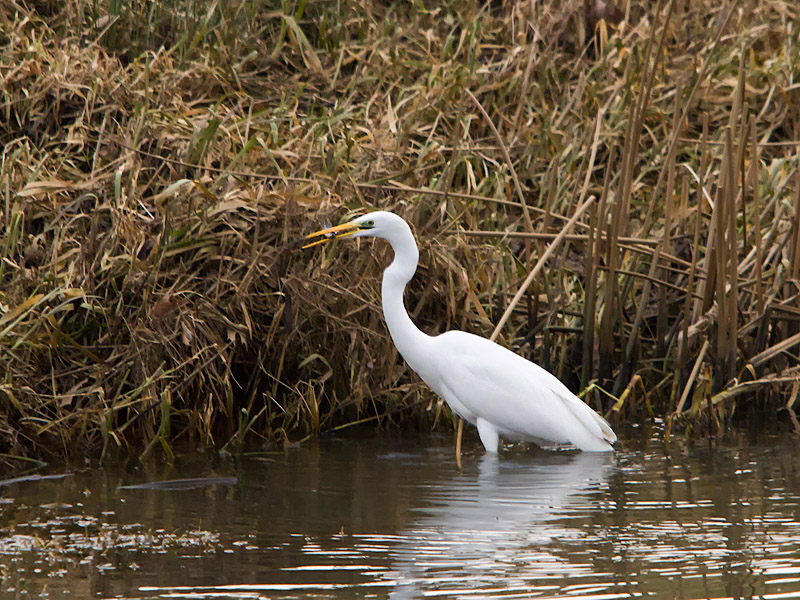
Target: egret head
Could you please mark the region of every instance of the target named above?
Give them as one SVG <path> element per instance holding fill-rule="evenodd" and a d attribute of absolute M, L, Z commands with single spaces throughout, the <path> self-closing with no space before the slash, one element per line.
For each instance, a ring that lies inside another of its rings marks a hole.
<path fill-rule="evenodd" d="M 347 237 L 379 237 L 391 241 L 399 235 L 410 235 L 410 229 L 403 219 L 393 213 L 385 211 L 374 211 L 355 218 L 345 223 L 324 229 L 310 234 L 306 239 L 311 241 L 302 247 L 306 248 L 325 243 L 331 240 Z"/>

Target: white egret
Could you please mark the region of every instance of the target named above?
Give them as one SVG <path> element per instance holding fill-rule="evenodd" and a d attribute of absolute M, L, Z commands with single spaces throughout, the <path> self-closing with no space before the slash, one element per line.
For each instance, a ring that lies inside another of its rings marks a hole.
<path fill-rule="evenodd" d="M 463 331 L 450 331 L 430 337 L 415 326 L 405 309 L 403 295 L 405 287 L 417 270 L 419 252 L 409 225 L 400 217 L 390 212 L 379 211 L 365 214 L 343 224 L 321 230 L 308 236 L 308 240 L 321 237 L 303 246 L 309 247 L 339 238 L 378 237 L 388 241 L 394 252 L 394 260 L 384 272 L 382 282 L 382 309 L 391 337 L 400 353 L 412 369 L 460 416 L 477 427 L 481 441 L 488 452 L 498 453 L 501 438 L 534 442 L 540 445 L 571 444 L 584 451 L 609 452 L 617 437 L 607 422 L 548 371 L 490 340 Z"/>

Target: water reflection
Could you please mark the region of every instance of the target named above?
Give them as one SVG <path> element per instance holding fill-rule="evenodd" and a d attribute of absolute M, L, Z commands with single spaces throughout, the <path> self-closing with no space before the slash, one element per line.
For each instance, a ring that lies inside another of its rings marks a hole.
<path fill-rule="evenodd" d="M 451 440 L 341 440 L 236 458 L 187 453 L 173 465 L 128 463 L 101 469 L 80 465 L 66 479 L 26 478 L 0 486 L 0 597 L 154 598 L 578 598 L 594 600 L 635 597 L 674 598 L 800 598 L 800 454 L 796 437 L 783 434 L 754 439 L 743 435 L 713 446 L 674 444 L 666 450 L 657 437 L 627 440 L 623 449 L 611 456 L 512 448 L 498 458 L 478 452 L 465 457 L 463 472 L 456 469 Z M 192 489 L 121 488 L 154 481 L 212 477 L 239 483 Z M 55 467 L 45 476 L 69 470 Z"/>
<path fill-rule="evenodd" d="M 580 537 L 584 524 L 580 516 L 602 503 L 601 491 L 613 459 L 609 454 L 565 454 L 551 453 L 501 460 L 495 455 L 486 454 L 479 459 L 477 471 L 452 476 L 425 490 L 425 506 L 417 511 L 418 515 L 400 535 L 401 542 L 392 551 L 394 561 L 389 576 L 394 587 L 390 598 L 416 598 L 433 588 L 439 593 L 457 595 L 472 589 L 490 573 L 504 573 L 502 588 L 505 592 L 522 591 L 529 593 L 553 587 L 532 582 L 545 581 L 562 566 L 560 560 L 546 550 L 551 541 Z"/>

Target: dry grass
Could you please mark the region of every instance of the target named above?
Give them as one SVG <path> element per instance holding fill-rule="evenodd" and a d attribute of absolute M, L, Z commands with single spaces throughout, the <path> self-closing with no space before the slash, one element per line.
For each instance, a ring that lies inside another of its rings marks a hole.
<path fill-rule="evenodd" d="M 430 333 L 458 327 L 488 336 L 548 244 L 587 198 L 596 198 L 515 306 L 499 338 L 542 364 L 624 422 L 659 416 L 718 428 L 736 407 L 791 407 L 798 394 L 800 243 L 800 72 L 799 10 L 786 2 L 628 2 L 620 28 L 588 28 L 582 2 L 390 3 L 375 0 L 284 2 L 278 7 L 239 0 L 73 3 L 1 1 L 2 59 L 0 297 L 0 438 L 4 453 L 107 451 L 130 445 L 149 451 L 185 437 L 201 444 L 238 444 L 247 438 L 294 439 L 365 420 L 432 426 L 441 408 L 397 356 L 381 320 L 378 277 L 390 254 L 382 243 L 339 244 L 314 252 L 299 252 L 292 241 L 352 208 L 371 206 L 394 210 L 413 223 L 422 247 L 420 271 L 406 295 L 417 324 Z"/>

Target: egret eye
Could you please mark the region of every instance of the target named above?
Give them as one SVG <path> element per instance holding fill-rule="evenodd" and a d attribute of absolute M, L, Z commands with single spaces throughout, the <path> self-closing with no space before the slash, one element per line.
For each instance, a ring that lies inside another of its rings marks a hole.
<path fill-rule="evenodd" d="M 360 224 L 362 229 L 363 228 L 367 229 L 374 228 L 374 221 L 370 220 L 369 221 L 365 221 Z"/>

